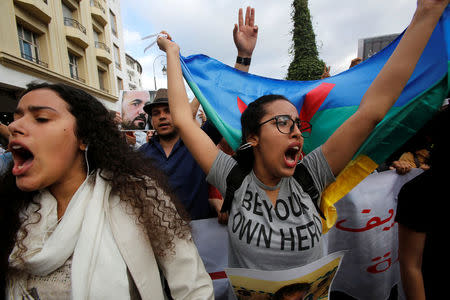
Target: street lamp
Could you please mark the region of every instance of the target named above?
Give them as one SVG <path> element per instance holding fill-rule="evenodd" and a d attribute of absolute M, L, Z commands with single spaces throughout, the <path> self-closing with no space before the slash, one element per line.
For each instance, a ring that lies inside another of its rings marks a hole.
<path fill-rule="evenodd" d="M 160 57 L 167 57 L 163 54 L 156 56 L 153 62 L 153 68 L 154 82 L 154 86 L 156 92 L 157 89 L 156 81 L 155 64 L 156 60 Z M 165 65 L 163 65 L 163 67 L 161 71 L 162 71 L 163 75 L 166 75 L 167 70 Z"/>

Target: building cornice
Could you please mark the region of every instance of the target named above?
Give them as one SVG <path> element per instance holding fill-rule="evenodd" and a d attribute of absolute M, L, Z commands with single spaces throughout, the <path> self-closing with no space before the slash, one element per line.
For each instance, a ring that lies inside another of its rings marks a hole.
<path fill-rule="evenodd" d="M 25 72 L 33 76 L 39 77 L 43 80 L 46 80 L 54 82 L 58 82 L 74 86 L 82 89 L 92 94 L 93 96 L 110 101 L 110 102 L 114 103 L 118 101 L 118 97 L 110 94 L 102 90 L 94 88 L 90 86 L 79 81 L 74 80 L 70 77 L 62 75 L 37 64 L 29 61 L 20 57 L 15 56 L 5 52 L 0 51 L 0 64 L 14 69 L 20 72 Z"/>

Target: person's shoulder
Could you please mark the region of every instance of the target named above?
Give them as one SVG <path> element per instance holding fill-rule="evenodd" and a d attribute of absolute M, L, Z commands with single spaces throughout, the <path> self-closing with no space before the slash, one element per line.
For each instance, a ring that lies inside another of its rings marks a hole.
<path fill-rule="evenodd" d="M 145 153 L 145 151 L 150 149 L 155 146 L 156 141 L 155 137 L 152 137 L 149 141 L 143 144 L 139 147 L 139 151 L 144 151 Z"/>
<path fill-rule="evenodd" d="M 410 197 L 415 196 L 426 195 L 430 192 L 435 190 L 434 181 L 434 177 L 431 169 L 426 171 L 412 179 L 403 185 L 400 191 L 399 196 L 400 199 L 406 196 Z"/>

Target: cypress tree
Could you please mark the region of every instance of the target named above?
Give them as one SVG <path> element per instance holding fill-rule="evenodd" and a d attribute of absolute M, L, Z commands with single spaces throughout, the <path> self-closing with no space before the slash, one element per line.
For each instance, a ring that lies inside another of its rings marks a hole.
<path fill-rule="evenodd" d="M 318 52 L 316 44 L 315 36 L 311 22 L 311 18 L 308 6 L 308 0 L 293 0 L 292 6 L 293 10 L 291 16 L 294 26 L 292 31 L 293 39 L 293 44 L 290 50 L 290 55 L 294 57 L 288 69 L 287 80 L 314 80 L 319 79 L 323 72 L 325 64 L 318 56 Z"/>

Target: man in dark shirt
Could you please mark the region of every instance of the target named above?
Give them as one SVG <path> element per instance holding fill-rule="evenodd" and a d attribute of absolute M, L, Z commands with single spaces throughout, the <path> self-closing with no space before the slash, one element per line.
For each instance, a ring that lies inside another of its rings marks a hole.
<path fill-rule="evenodd" d="M 159 89 L 154 100 L 151 104 L 147 104 L 144 109 L 150 117 L 152 125 L 156 132 L 149 142 L 143 145 L 139 150 L 155 161 L 156 165 L 165 172 L 169 180 L 169 184 L 193 220 L 207 218 L 213 216 L 213 212 L 210 208 L 208 200 L 208 188 L 204 173 L 194 159 L 180 138 L 176 129 L 173 125 L 168 104 L 167 93 L 167 89 Z M 221 135 L 208 120 L 202 127 L 202 128 L 211 138 L 216 144 L 221 140 Z"/>
<path fill-rule="evenodd" d="M 161 168 L 169 177 L 169 184 L 193 220 L 207 218 L 213 216 L 214 212 L 209 206 L 208 197 L 208 185 L 205 179 L 206 176 L 187 149 L 181 139 L 172 121 L 168 104 L 167 89 L 159 89 L 153 103 L 148 103 L 144 106 L 144 110 L 149 115 L 152 125 L 156 132 L 149 142 L 143 145 L 139 150 L 143 152 L 147 157 L 153 158 L 157 166 Z M 254 25 L 255 13 L 254 9 L 247 7 L 244 21 L 242 9 L 239 9 L 238 22 L 235 26 L 233 32 L 233 37 L 238 53 L 235 68 L 248 73 L 252 54 L 257 40 L 258 27 Z M 207 120 L 202 128 L 217 145 L 221 139 L 221 135 L 213 125 Z"/>

